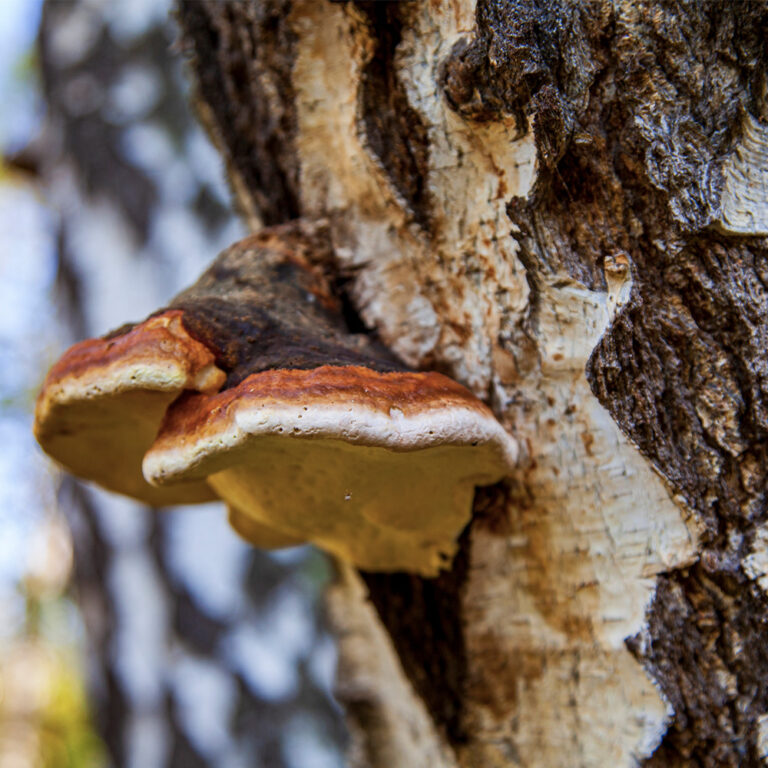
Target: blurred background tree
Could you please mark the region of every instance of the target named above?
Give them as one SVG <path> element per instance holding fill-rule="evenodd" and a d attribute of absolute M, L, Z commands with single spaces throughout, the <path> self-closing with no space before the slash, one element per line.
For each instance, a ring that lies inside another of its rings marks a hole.
<path fill-rule="evenodd" d="M 342 765 L 343 726 L 329 692 L 336 654 L 319 612 L 318 595 L 330 572 L 324 557 L 303 548 L 269 556 L 245 546 L 229 529 L 219 505 L 155 512 L 62 476 L 38 453 L 29 433 L 34 394 L 48 365 L 74 340 L 103 333 L 131 318 L 139 319 L 196 278 L 215 253 L 245 232 L 232 212 L 220 160 L 191 115 L 168 2 L 77 0 L 43 4 L 21 0 L 2 4 L 0 39 L 6 42 L 0 65 L 4 112 L 0 120 L 0 210 L 5 246 L 0 253 L 0 407 L 0 601 L 3 621 L 0 630 L 0 763 L 6 768 L 27 766 L 244 767 L 329 768 Z"/>

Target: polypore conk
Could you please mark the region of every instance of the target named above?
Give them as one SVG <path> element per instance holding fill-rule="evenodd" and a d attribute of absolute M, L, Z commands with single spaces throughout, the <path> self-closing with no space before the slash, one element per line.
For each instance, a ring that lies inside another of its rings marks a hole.
<path fill-rule="evenodd" d="M 140 470 L 143 456 L 152 443 L 168 406 L 185 390 L 217 391 L 226 376 L 214 364 L 214 356 L 205 346 L 191 337 L 183 328 L 180 311 L 170 311 L 151 318 L 136 326 L 108 337 L 80 342 L 68 350 L 49 372 L 36 404 L 34 432 L 44 450 L 72 473 L 115 491 L 156 506 L 209 501 L 217 497 L 203 480 L 171 488 L 157 488 L 147 483 Z"/>
<path fill-rule="evenodd" d="M 469 520 L 475 486 L 495 482 L 505 475 L 516 459 L 516 447 L 486 407 L 467 390 L 439 373 L 379 372 L 363 366 L 324 366 L 311 370 L 272 370 L 254 374 L 233 388 L 213 396 L 185 395 L 169 411 L 158 438 L 144 459 L 144 474 L 150 482 L 168 483 L 206 478 L 221 498 L 259 522 L 295 538 L 309 540 L 366 570 L 408 570 L 431 576 L 450 562 L 459 532 Z"/>
<path fill-rule="evenodd" d="M 339 307 L 316 264 L 327 259 L 329 246 L 320 229 L 297 222 L 266 230 L 227 249 L 193 287 L 178 296 L 166 311 L 138 328 L 163 318 L 177 318 L 180 332 L 209 356 L 187 369 L 184 383 L 163 391 L 135 437 L 125 437 L 123 419 L 131 396 L 149 411 L 147 381 L 155 382 L 165 354 L 168 371 L 175 371 L 173 345 L 162 345 L 131 368 L 120 348 L 112 352 L 122 384 L 113 388 L 121 403 L 92 411 L 102 401 L 101 382 L 80 381 L 76 405 L 83 410 L 71 410 L 55 441 L 44 415 L 50 395 L 40 396 L 38 434 L 44 447 L 77 473 L 141 499 L 146 486 L 127 485 L 111 460 L 97 450 L 101 440 L 115 454 L 108 438 L 114 423 L 127 445 L 124 463 L 132 473 L 137 454 L 146 450 L 143 466 L 146 479 L 170 497 L 208 486 L 229 505 L 230 522 L 239 533 L 257 546 L 278 547 L 309 541 L 369 570 L 408 570 L 431 576 L 449 564 L 458 534 L 470 518 L 474 486 L 496 482 L 515 466 L 517 447 L 486 406 L 460 385 L 437 373 L 412 372 L 368 336 L 349 334 Z M 75 449 L 79 428 L 85 428 L 87 448 L 74 463 L 60 447 Z M 73 407 L 65 397 L 53 397 L 57 407 Z M 102 414 L 105 423 L 94 426 L 93 412 Z M 166 411 L 156 439 L 159 416 Z"/>
<path fill-rule="evenodd" d="M 236 245 L 221 255 L 200 281 L 172 305 L 183 309 L 186 323 L 195 336 L 221 351 L 216 363 L 229 372 L 225 389 L 214 395 L 184 394 L 169 410 L 157 438 L 144 460 L 145 478 L 162 486 L 204 479 L 238 512 L 230 516 L 239 533 L 262 545 L 267 528 L 292 539 L 311 541 L 367 570 L 409 570 L 432 576 L 451 561 L 457 536 L 470 518 L 474 486 L 499 481 L 516 463 L 516 445 L 483 403 L 459 384 L 438 373 L 413 373 L 367 336 L 350 335 L 324 279 L 308 263 L 320 247 L 294 228 L 272 229 Z M 260 527 L 249 534 L 246 520 L 257 521 Z"/>

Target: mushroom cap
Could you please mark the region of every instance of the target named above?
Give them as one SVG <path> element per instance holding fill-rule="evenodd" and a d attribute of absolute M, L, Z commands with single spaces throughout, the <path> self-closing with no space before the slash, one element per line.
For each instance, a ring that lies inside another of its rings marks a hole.
<path fill-rule="evenodd" d="M 499 481 L 515 464 L 518 448 L 487 407 L 462 386 L 438 373 L 378 372 L 362 366 L 323 366 L 309 370 L 269 370 L 253 374 L 231 389 L 210 396 L 186 394 L 170 408 L 155 442 L 144 458 L 144 474 L 149 482 L 163 485 L 205 478 L 223 500 L 260 524 L 296 540 L 309 540 L 367 570 L 409 570 L 431 577 L 447 565 L 456 548 L 456 538 L 470 517 L 474 487 Z"/>
<path fill-rule="evenodd" d="M 180 311 L 172 310 L 153 317 L 134 327 L 103 338 L 83 341 L 70 348 L 49 372 L 36 404 L 34 430 L 37 439 L 43 449 L 69 471 L 104 487 L 155 506 L 210 501 L 217 497 L 203 480 L 170 488 L 158 488 L 148 484 L 140 473 L 142 458 L 154 439 L 168 406 L 186 389 L 213 392 L 223 384 L 226 375 L 215 366 L 213 353 L 187 333 L 182 324 Z"/>

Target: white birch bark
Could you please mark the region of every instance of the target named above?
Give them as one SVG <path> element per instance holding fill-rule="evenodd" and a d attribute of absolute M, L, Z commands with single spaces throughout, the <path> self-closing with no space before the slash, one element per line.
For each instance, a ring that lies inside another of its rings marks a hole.
<path fill-rule="evenodd" d="M 753 764 L 764 753 L 765 687 L 743 663 L 764 664 L 752 616 L 764 614 L 765 573 L 765 412 L 764 403 L 765 271 L 765 70 L 756 42 L 764 14 L 756 3 L 737 13 L 725 6 L 597 2 L 592 6 L 490 0 L 392 4 L 269 1 L 204 17 L 180 2 L 195 51 L 203 101 L 216 102 L 217 88 L 229 87 L 261 131 L 232 128 L 239 111 L 217 104 L 206 118 L 225 155 L 238 201 L 254 226 L 280 218 L 275 203 L 286 197 L 298 216 L 328 221 L 339 271 L 356 311 L 393 351 L 413 367 L 445 371 L 487 401 L 524 450 L 518 471 L 479 504 L 463 548 L 453 616 L 460 638 L 461 682 L 443 680 L 431 654 L 434 626 L 425 627 L 421 670 L 412 614 L 388 624 L 386 583 L 347 571 L 329 600 L 340 643 L 340 691 L 353 727 L 355 766 L 560 766 L 707 765 Z M 440 690 L 460 702 L 459 729 L 440 714 Z M 255 91 L 246 93 L 240 77 L 242 61 L 250 62 Z M 391 581 L 409 597 L 425 586 Z M 272 162 L 265 149 L 275 137 L 282 153 Z M 207 20 L 217 31 L 215 52 L 205 34 Z M 267 171 L 282 184 L 270 198 Z M 393 591 L 389 614 L 400 609 Z"/>
<path fill-rule="evenodd" d="M 411 103 L 429 128 L 429 185 L 436 213 L 431 238 L 417 231 L 359 134 L 356 89 L 369 45 L 363 27 L 345 9 L 304 1 L 293 10 L 299 42 L 295 67 L 303 205 L 315 215 L 329 217 L 342 265 L 356 272 L 354 296 L 364 318 L 402 358 L 417 366 L 429 359 L 446 366 L 454 377 L 494 403 L 498 417 L 528 450 L 514 481 L 534 502 L 510 499 L 503 532 L 473 529 L 469 580 L 464 600 L 471 677 L 480 693 L 466 703 L 471 739 L 457 757 L 460 765 L 507 766 L 513 759 L 526 766 L 629 766 L 655 749 L 666 726 L 667 703 L 623 643 L 640 630 L 658 572 L 693 560 L 697 532 L 686 524 L 689 514 L 629 442 L 589 389 L 585 376 L 586 361 L 629 290 L 630 267 L 614 269 L 607 292 L 591 291 L 563 274 L 547 276 L 536 331 L 537 364 L 522 377 L 504 340 L 526 310 L 529 288 L 505 210 L 506 198 L 529 193 L 536 173 L 532 135 L 516 136 L 514 124 L 469 125 L 435 95 L 436 69 L 459 36 L 472 30 L 474 9 L 468 4 L 425 5 L 398 51 L 398 66 Z M 335 610 L 342 627 L 342 660 L 353 653 L 381 666 L 382 650 L 371 647 L 365 656 L 354 648 L 371 628 L 342 626 L 364 596 L 357 590 L 348 592 L 349 608 Z M 377 764 L 407 766 L 435 765 L 432 744 L 422 752 L 412 746 Z M 411 708 L 409 685 L 387 703 L 383 721 Z M 387 674 L 371 671 L 371 694 L 379 696 L 395 662 L 389 661 Z M 401 740 L 396 726 L 392 725 L 391 748 Z"/>

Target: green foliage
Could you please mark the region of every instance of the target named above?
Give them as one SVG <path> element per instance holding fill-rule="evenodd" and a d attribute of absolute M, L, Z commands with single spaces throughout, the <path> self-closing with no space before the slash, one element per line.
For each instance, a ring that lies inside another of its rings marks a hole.
<path fill-rule="evenodd" d="M 43 768 L 98 768 L 106 763 L 103 746 L 93 730 L 81 673 L 70 654 L 58 653 L 52 666 L 49 697 L 47 705 L 40 714 L 39 724 L 40 738 L 40 763 Z"/>

